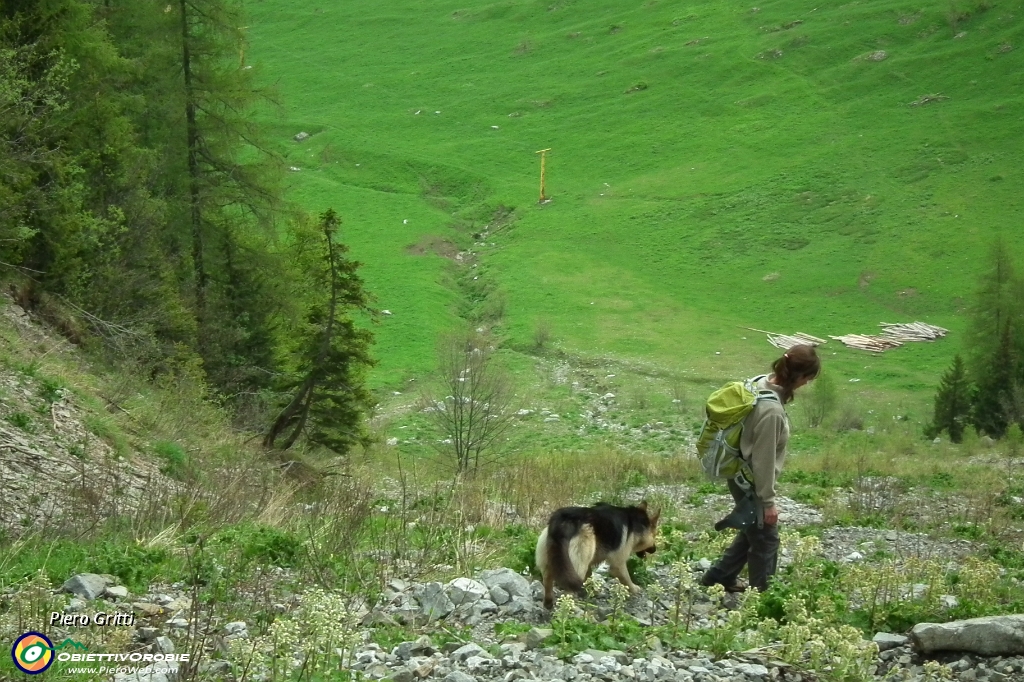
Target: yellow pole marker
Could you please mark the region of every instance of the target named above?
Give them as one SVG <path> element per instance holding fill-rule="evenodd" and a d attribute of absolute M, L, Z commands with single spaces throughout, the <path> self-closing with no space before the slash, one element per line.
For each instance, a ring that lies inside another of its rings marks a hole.
<path fill-rule="evenodd" d="M 545 193 L 545 169 L 546 153 L 552 150 L 548 148 L 534 152 L 541 155 L 540 178 L 540 195 L 539 202 L 542 203 L 547 200 Z"/>

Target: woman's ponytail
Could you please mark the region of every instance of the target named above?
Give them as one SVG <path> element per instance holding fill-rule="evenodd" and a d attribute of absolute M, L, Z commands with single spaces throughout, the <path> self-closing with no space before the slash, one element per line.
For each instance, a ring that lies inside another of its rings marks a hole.
<path fill-rule="evenodd" d="M 771 365 L 774 376 L 774 383 L 782 387 L 782 395 L 783 403 L 791 402 L 797 384 L 804 378 L 808 380 L 814 379 L 820 371 L 821 365 L 814 346 L 808 345 L 797 345 L 792 347 Z"/>

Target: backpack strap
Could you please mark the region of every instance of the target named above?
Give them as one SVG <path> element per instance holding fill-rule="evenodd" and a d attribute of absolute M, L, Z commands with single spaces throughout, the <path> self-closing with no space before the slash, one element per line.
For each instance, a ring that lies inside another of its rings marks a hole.
<path fill-rule="evenodd" d="M 740 470 L 734 478 L 736 484 L 745 491 L 752 490 L 753 480 L 751 464 L 746 455 L 741 451 L 739 451 L 739 458 L 742 463 Z M 747 385 L 748 389 L 755 394 L 755 406 L 762 400 L 769 400 L 782 404 L 780 399 L 776 392 L 770 389 L 757 389 L 756 386 L 761 380 L 767 378 L 768 374 L 762 374 L 748 380 Z"/>
<path fill-rule="evenodd" d="M 776 392 L 770 389 L 755 389 L 756 384 L 762 380 L 767 378 L 768 374 L 763 374 L 751 378 L 748 382 L 748 386 L 751 391 L 755 393 L 755 404 L 761 400 L 764 399 L 772 400 L 781 404 L 781 401 Z"/>

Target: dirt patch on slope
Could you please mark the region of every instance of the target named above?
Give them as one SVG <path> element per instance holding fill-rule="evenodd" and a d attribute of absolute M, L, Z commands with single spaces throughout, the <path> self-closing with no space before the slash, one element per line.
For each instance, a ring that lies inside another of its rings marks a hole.
<path fill-rule="evenodd" d="M 434 235 L 424 235 L 419 241 L 414 244 L 407 247 L 405 252 L 416 255 L 434 254 L 454 261 L 460 250 L 453 242 L 442 237 Z"/>

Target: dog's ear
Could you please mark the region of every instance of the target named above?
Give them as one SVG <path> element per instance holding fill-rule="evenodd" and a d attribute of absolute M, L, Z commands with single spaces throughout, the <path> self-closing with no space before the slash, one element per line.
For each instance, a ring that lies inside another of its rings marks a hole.
<path fill-rule="evenodd" d="M 660 509 L 653 511 L 653 514 L 649 514 L 649 517 L 652 527 L 657 525 L 659 523 L 661 511 Z"/>
<path fill-rule="evenodd" d="M 641 510 L 646 512 L 648 507 L 647 502 L 646 500 L 642 500 L 637 506 L 637 508 Z"/>

